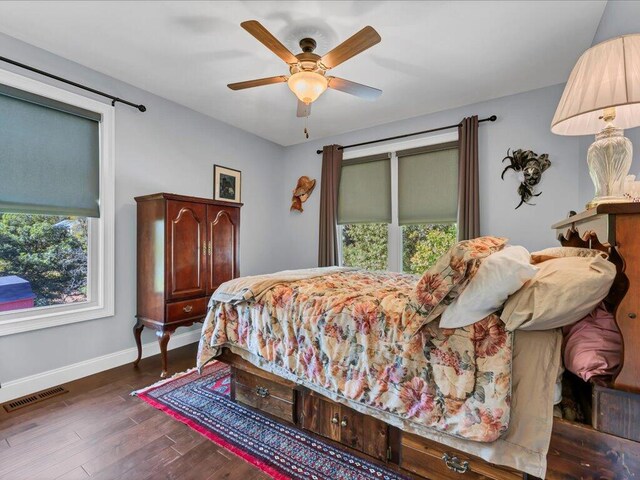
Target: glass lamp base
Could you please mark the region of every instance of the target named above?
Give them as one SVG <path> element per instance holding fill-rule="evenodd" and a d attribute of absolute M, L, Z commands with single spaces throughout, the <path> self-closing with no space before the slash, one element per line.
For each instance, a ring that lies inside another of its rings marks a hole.
<path fill-rule="evenodd" d="M 613 203 L 633 203 L 633 200 L 624 196 L 619 197 L 599 197 L 601 198 L 596 197 L 586 204 L 585 206 L 586 210 L 594 208 L 600 204 Z"/>
<path fill-rule="evenodd" d="M 632 144 L 623 134 L 623 130 L 610 124 L 596 135 L 596 141 L 589 147 L 587 161 L 590 175 L 595 187 L 595 198 L 587 204 L 587 208 L 592 208 L 601 203 L 622 203 L 628 201 L 624 196 L 624 182 L 632 164 Z"/>

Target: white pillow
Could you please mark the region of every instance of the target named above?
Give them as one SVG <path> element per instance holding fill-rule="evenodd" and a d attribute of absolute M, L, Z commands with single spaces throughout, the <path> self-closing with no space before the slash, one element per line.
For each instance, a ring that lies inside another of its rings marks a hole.
<path fill-rule="evenodd" d="M 444 310 L 439 324 L 440 328 L 458 328 L 473 324 L 500 309 L 509 296 L 521 288 L 523 284 L 533 277 L 537 271 L 537 267 L 531 265 L 529 252 L 523 246 L 510 246 L 492 254 L 483 260 L 477 272 L 465 290 Z"/>

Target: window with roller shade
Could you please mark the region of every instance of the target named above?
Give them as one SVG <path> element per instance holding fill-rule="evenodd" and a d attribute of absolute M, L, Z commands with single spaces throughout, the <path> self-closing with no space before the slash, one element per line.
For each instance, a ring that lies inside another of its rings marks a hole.
<path fill-rule="evenodd" d="M 0 335 L 109 315 L 112 311 L 112 288 L 108 288 L 113 271 L 108 262 L 112 252 L 113 199 L 106 195 L 113 187 L 112 173 L 105 148 L 112 133 L 112 115 L 107 105 L 7 72 L 0 71 Z"/>
<path fill-rule="evenodd" d="M 371 269 L 385 269 L 420 274 L 435 262 L 456 240 L 458 164 L 458 142 L 454 141 L 425 147 L 394 151 L 384 154 L 343 161 L 338 207 L 341 230 L 342 265 Z M 365 167 L 370 164 L 376 167 Z"/>
<path fill-rule="evenodd" d="M 421 274 L 452 246 L 458 236 L 456 226 L 458 203 L 457 195 L 458 177 L 458 141 L 398 151 L 396 153 L 398 173 L 398 223 L 402 236 L 402 270 L 408 273 Z"/>
<path fill-rule="evenodd" d="M 0 84 L 0 211 L 4 212 L 55 215 L 68 215 L 88 217 L 99 217 L 99 124 L 100 116 L 94 113 Z"/>
<path fill-rule="evenodd" d="M 388 225 L 391 221 L 391 183 L 390 154 L 384 154 L 343 161 L 339 190 L 338 211 L 338 223 L 341 231 L 342 261 L 343 265 L 364 268 L 371 270 L 383 270 L 387 268 L 388 254 L 387 242 Z"/>

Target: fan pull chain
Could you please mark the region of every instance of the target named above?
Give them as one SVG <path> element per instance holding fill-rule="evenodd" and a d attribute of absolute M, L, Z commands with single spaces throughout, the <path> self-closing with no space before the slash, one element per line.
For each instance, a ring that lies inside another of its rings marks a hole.
<path fill-rule="evenodd" d="M 309 137 L 308 128 L 308 121 L 309 115 L 305 116 L 305 123 L 304 134 L 306 139 L 310 138 Z"/>

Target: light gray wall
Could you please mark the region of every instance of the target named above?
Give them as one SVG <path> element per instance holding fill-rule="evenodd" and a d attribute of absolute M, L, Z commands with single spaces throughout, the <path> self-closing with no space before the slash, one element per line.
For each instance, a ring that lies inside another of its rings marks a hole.
<path fill-rule="evenodd" d="M 147 106 L 146 114 L 124 105 L 116 106 L 116 245 L 116 268 L 115 317 L 102 319 L 8 336 L 0 337 L 0 383 L 125 349 L 135 346 L 131 331 L 135 313 L 136 257 L 135 196 L 162 191 L 212 198 L 212 172 L 214 163 L 242 170 L 241 245 L 240 249 L 242 274 L 253 274 L 280 270 L 284 265 L 284 251 L 273 247 L 284 238 L 281 220 L 288 205 L 279 203 L 272 192 L 281 190 L 280 174 L 284 152 L 282 147 L 233 127 L 6 36 L 0 34 L 0 50 L 4 55 Z M 154 341 L 153 335 L 145 331 L 144 341 Z"/>
<path fill-rule="evenodd" d="M 116 127 L 116 317 L 4 337 L 0 337 L 0 383 L 134 346 L 131 331 L 135 309 L 135 208 L 133 196 L 162 191 L 211 197 L 212 164 L 217 163 L 243 171 L 243 198 L 241 248 L 242 274 L 250 274 L 316 265 L 318 228 L 319 185 L 305 206 L 305 213 L 288 212 L 291 193 L 299 176 L 307 175 L 320 180 L 321 157 L 314 151 L 327 143 L 348 144 L 456 123 L 464 116 L 477 114 L 482 118 L 496 113 L 500 120 L 480 127 L 481 230 L 483 234 L 502 235 L 532 250 L 556 244 L 549 224 L 564 217 L 570 209 L 580 210 L 594 193 L 585 164 L 586 150 L 591 142 L 589 137 L 562 137 L 551 134 L 549 126 L 564 85 L 559 85 L 434 114 L 410 119 L 290 147 L 286 149 L 220 122 L 14 39 L 0 34 L 0 50 L 22 61 L 147 105 L 150 111 L 143 114 L 124 106 L 117 106 Z M 535 207 L 525 206 L 515 211 L 517 180 L 512 176 L 500 181 L 501 161 L 509 147 L 532 149 L 539 153 L 549 153 L 553 165 L 544 175 Z M 640 2 L 609 1 L 593 43 L 618 35 L 640 31 Z M 632 129 L 626 133 L 640 150 L 640 129 Z M 632 173 L 640 173 L 640 162 L 636 153 Z M 147 333 L 144 340 L 152 341 L 153 337 Z M 309 127 L 313 129 L 313 115 Z"/>
<path fill-rule="evenodd" d="M 610 0 L 607 4 L 594 38 L 593 45 L 617 36 L 636 33 L 640 33 L 640 1 L 626 1 Z M 583 206 L 593 198 L 595 189 L 589 176 L 586 161 L 587 152 L 590 145 L 595 139 L 591 136 L 580 137 L 580 151 L 579 155 L 581 163 L 579 182 L 579 188 L 580 202 Z M 630 139 L 634 147 L 633 161 L 630 173 L 635 175 L 640 181 L 640 128 L 636 127 L 625 131 L 625 136 Z"/>
<path fill-rule="evenodd" d="M 496 123 L 481 123 L 479 136 L 481 233 L 509 237 L 514 244 L 521 244 L 532 250 L 555 245 L 555 237 L 549 225 L 566 216 L 570 209 L 579 209 L 577 176 L 578 162 L 578 139 L 574 137 L 562 137 L 550 133 L 550 123 L 564 86 L 558 85 L 443 112 L 419 117 L 287 148 L 284 174 L 287 186 L 292 190 L 299 176 L 306 175 L 319 180 L 321 173 L 321 156 L 316 154 L 316 149 L 328 144 L 345 145 L 458 123 L 463 117 L 476 114 L 482 119 L 493 114 L 498 116 Z M 544 175 L 539 189 L 544 193 L 533 201 L 537 206 L 524 205 L 517 210 L 513 209 L 520 200 L 516 192 L 518 184 L 515 175 L 506 174 L 504 182 L 499 178 L 504 165 L 501 161 L 509 148 L 530 149 L 538 153 L 548 153 L 553 165 Z M 318 188 L 305 204 L 304 213 L 290 212 L 284 222 L 284 230 L 289 232 L 288 267 L 295 268 L 317 265 L 319 194 Z M 290 198 L 291 191 L 285 188 L 286 200 Z M 313 129 L 313 115 L 309 125 Z"/>
<path fill-rule="evenodd" d="M 618 0 L 609 0 L 606 7 L 597 30 L 594 36 L 593 45 L 617 36 L 636 33 L 640 33 L 640 1 Z"/>

